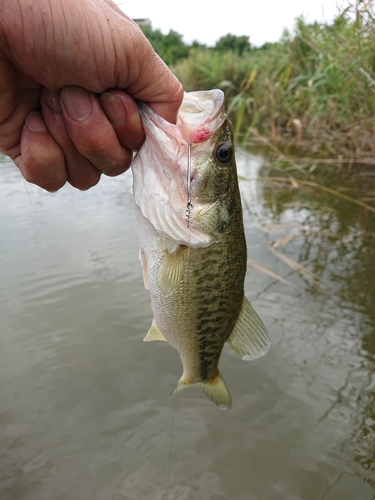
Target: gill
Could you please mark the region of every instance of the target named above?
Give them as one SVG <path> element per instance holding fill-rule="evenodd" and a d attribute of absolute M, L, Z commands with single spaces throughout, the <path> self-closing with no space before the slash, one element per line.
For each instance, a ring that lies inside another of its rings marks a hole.
<path fill-rule="evenodd" d="M 184 311 L 182 319 L 183 324 L 186 320 L 185 315 L 186 309 L 186 300 L 188 296 L 186 292 L 186 288 L 188 284 L 191 243 L 191 222 L 193 205 L 191 201 L 191 153 L 192 143 L 188 143 L 187 152 L 187 175 L 186 179 L 187 193 L 187 198 L 186 219 L 188 230 L 188 240 L 186 258 L 184 262 L 184 272 L 185 278 L 184 282 L 185 292 L 183 295 L 184 307 Z M 177 397 L 178 392 L 173 395 L 174 399 L 170 438 L 169 455 L 167 475 L 166 500 L 169 498 L 170 474 L 171 470 L 173 442 L 175 422 Z M 181 347 L 181 343 L 178 349 L 178 353 L 180 356 Z M 180 378 L 177 375 L 177 380 Z"/>

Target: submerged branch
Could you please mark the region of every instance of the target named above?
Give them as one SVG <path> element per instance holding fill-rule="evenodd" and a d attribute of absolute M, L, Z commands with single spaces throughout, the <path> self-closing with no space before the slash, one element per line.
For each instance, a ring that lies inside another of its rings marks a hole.
<path fill-rule="evenodd" d="M 286 182 L 291 184 L 295 188 L 299 187 L 299 184 L 321 190 L 330 194 L 338 198 L 348 201 L 361 207 L 371 212 L 375 213 L 375 208 L 359 200 L 333 189 L 315 182 L 303 180 L 297 180 L 292 177 L 258 177 L 258 180 L 266 181 L 279 182 Z"/>

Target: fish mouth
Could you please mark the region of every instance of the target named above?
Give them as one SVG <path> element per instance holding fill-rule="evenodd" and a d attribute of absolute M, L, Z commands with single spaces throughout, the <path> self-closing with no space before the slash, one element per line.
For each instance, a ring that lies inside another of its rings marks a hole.
<path fill-rule="evenodd" d="M 223 123 L 225 119 L 224 110 L 224 93 L 218 89 L 185 93 L 185 97 L 178 114 L 177 125 L 183 137 L 187 143 L 194 144 L 204 142 L 214 134 Z"/>
<path fill-rule="evenodd" d="M 177 121 L 176 125 L 172 124 L 154 112 L 149 106 L 144 103 L 140 104 L 140 110 L 145 131 L 151 133 L 155 133 L 155 129 L 159 129 L 181 147 L 190 144 L 196 144 L 204 142 L 210 138 L 219 128 L 225 120 L 224 103 L 224 93 L 219 89 L 190 92 L 184 94 L 184 99 L 178 113 Z"/>
<path fill-rule="evenodd" d="M 205 91 L 185 92 L 183 101 L 179 111 L 176 124 L 172 124 L 156 113 L 146 103 L 141 103 L 139 107 L 143 125 L 147 139 L 151 141 L 160 159 L 155 174 L 159 179 L 161 183 L 173 180 L 179 184 L 181 194 L 187 191 L 187 171 L 188 145 L 197 146 L 200 152 L 204 151 L 206 142 L 213 136 L 226 120 L 226 116 L 224 108 L 224 93 L 219 88 Z M 194 181 L 196 174 L 195 164 L 190 171 L 190 184 Z"/>

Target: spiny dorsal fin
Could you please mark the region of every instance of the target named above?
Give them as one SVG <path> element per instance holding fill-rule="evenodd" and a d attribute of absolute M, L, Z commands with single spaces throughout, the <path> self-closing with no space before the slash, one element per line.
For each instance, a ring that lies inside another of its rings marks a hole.
<path fill-rule="evenodd" d="M 174 394 L 190 386 L 194 385 L 198 385 L 203 391 L 220 409 L 225 410 L 230 409 L 232 404 L 232 399 L 229 392 L 223 379 L 219 373 L 215 378 L 210 381 L 206 382 L 190 383 L 185 380 L 183 375 L 180 379 L 177 385 L 172 394 Z"/>
<path fill-rule="evenodd" d="M 144 341 L 153 341 L 155 340 L 166 341 L 165 337 L 164 336 L 157 326 L 155 322 L 155 320 L 153 320 L 149 330 L 146 336 L 143 340 Z"/>
<path fill-rule="evenodd" d="M 157 278 L 157 282 L 159 287 L 165 296 L 169 295 L 177 288 L 181 281 L 183 277 L 184 269 L 184 257 L 183 252 L 180 247 L 176 252 L 170 253 L 166 252 L 163 260 L 158 272 Z"/>
<path fill-rule="evenodd" d="M 239 316 L 232 332 L 227 342 L 236 353 L 240 357 L 244 360 L 251 360 L 256 359 L 266 354 L 270 347 L 270 343 L 267 331 L 262 321 L 249 302 L 245 296 Z"/>

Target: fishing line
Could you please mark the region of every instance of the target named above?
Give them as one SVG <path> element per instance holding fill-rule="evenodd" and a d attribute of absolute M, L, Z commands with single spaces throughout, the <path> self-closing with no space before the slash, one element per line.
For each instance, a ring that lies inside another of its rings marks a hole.
<path fill-rule="evenodd" d="M 172 420 L 171 427 L 170 441 L 169 454 L 168 466 L 167 475 L 166 497 L 166 500 L 168 500 L 169 496 L 169 487 L 170 477 L 171 463 L 171 459 L 173 443 L 173 437 L 175 421 L 176 407 L 177 402 L 176 397 L 177 399 L 177 393 L 176 393 L 172 396 L 174 397 L 173 408 Z"/>
<path fill-rule="evenodd" d="M 192 203 L 191 202 L 191 148 L 192 144 L 190 142 L 188 145 L 188 152 L 187 173 L 187 177 L 186 181 L 187 189 L 187 218 L 186 216 L 187 223 L 187 227 L 190 228 L 191 216 L 191 211 L 193 207 Z M 190 242 L 190 231 L 189 233 L 189 244 Z"/>
<path fill-rule="evenodd" d="M 135 492 L 137 500 L 140 500 L 132 475 L 124 453 L 116 433 L 116 440 L 126 467 L 129 478 Z M 53 256 L 52 250 L 48 242 L 44 229 L 42 235 L 47 248 L 52 263 L 55 267 L 58 277 L 61 283 L 63 283 L 62 274 Z M 22 178 L 26 192 L 32 208 L 35 217 L 39 228 L 43 228 L 41 221 L 32 201 L 32 199 L 25 180 L 22 176 Z M 73 322 L 74 320 L 74 313 L 73 308 L 66 290 L 65 286 L 62 286 L 62 290 L 66 301 L 69 307 L 70 312 Z M 109 417 L 109 422 L 113 430 L 114 430 L 112 423 Z"/>
<path fill-rule="evenodd" d="M 188 230 L 188 237 L 186 254 L 186 258 L 184 264 L 184 274 L 187 279 L 189 274 L 191 239 L 191 219 L 193 206 L 191 200 L 191 152 L 192 144 L 188 142 L 187 157 L 187 172 L 186 176 L 187 196 L 187 201 L 186 218 Z M 174 433 L 177 399 L 177 391 L 174 395 L 174 399 L 172 420 L 171 429 L 170 441 L 169 458 L 167 476 L 167 481 L 166 500 L 168 500 L 169 496 L 170 473 L 171 469 L 171 460 L 173 445 L 173 437 Z M 186 312 L 186 299 L 187 295 L 186 290 L 187 282 L 185 278 L 185 291 L 183 295 L 183 313 L 182 324 L 184 325 L 186 318 L 185 314 Z M 181 352 L 181 347 L 182 337 L 180 343 L 178 350 L 179 357 Z"/>
<path fill-rule="evenodd" d="M 135 492 L 137 500 L 140 500 L 137 489 L 136 490 L 135 484 L 133 480 L 132 474 L 130 472 L 130 468 L 127 461 L 123 450 L 119 440 L 118 434 L 115 430 L 114 426 L 112 424 L 110 416 L 109 417 L 109 422 L 114 433 L 116 437 L 116 442 L 120 451 L 126 467 L 127 468 L 128 476 Z"/>

